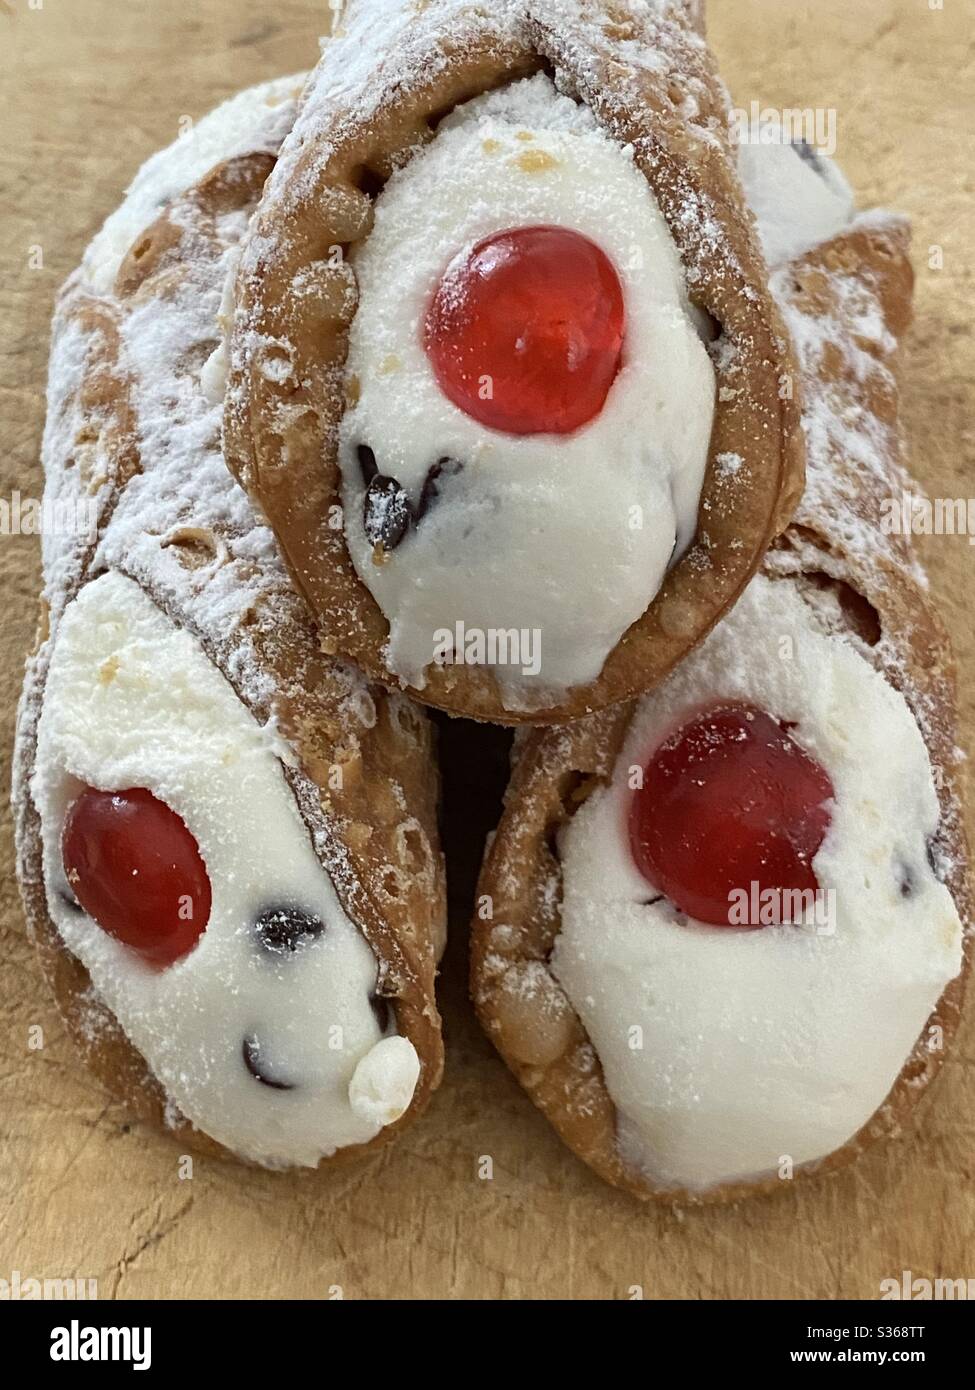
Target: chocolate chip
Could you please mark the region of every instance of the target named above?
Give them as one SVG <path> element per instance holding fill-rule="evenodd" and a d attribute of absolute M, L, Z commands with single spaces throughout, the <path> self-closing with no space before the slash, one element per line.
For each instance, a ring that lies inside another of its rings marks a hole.
<path fill-rule="evenodd" d="M 806 140 L 800 139 L 793 142 L 792 147 L 801 159 L 810 166 L 819 177 L 825 179 L 825 172 L 821 157 L 818 150 Z"/>
<path fill-rule="evenodd" d="M 368 485 L 363 504 L 363 521 L 366 536 L 370 542 L 388 552 L 394 550 L 402 541 L 412 521 L 412 509 L 406 493 L 395 479 L 378 473 Z"/>
<path fill-rule="evenodd" d="M 380 473 L 374 449 L 361 443 L 355 450 L 366 490 L 363 506 L 363 522 L 366 535 L 371 544 L 390 552 L 401 543 L 411 526 L 417 527 L 440 496 L 440 481 L 460 472 L 463 466 L 459 461 L 448 456 L 441 457 L 427 472 L 418 502 L 414 506 L 396 478 Z"/>
<path fill-rule="evenodd" d="M 255 926 L 261 945 L 267 950 L 276 954 L 293 953 L 319 935 L 325 930 L 324 923 L 318 918 L 297 908 L 277 907 L 265 911 L 256 919 Z"/>
<path fill-rule="evenodd" d="M 386 1034 L 389 1029 L 391 1010 L 388 1000 L 377 994 L 373 994 L 369 1001 L 381 1034 Z"/>
<path fill-rule="evenodd" d="M 260 1067 L 260 1044 L 256 1036 L 252 1035 L 244 1038 L 241 1051 L 243 1061 L 249 1073 L 262 1084 L 272 1089 L 287 1091 L 295 1088 L 292 1084 L 279 1081 L 271 1078 Z"/>
<path fill-rule="evenodd" d="M 418 525 L 426 515 L 430 508 L 440 496 L 439 485 L 442 479 L 457 475 L 463 468 L 462 462 L 447 456 L 441 458 L 428 470 L 419 501 L 414 511 L 414 524 Z"/>
<path fill-rule="evenodd" d="M 926 855 L 927 861 L 932 871 L 939 882 L 944 882 L 945 876 L 945 870 L 938 844 L 936 837 L 931 837 L 926 842 Z"/>
<path fill-rule="evenodd" d="M 364 482 L 368 486 L 377 475 L 379 470 L 374 451 L 368 445 L 359 445 L 357 449 L 357 456 Z"/>
<path fill-rule="evenodd" d="M 901 897 L 907 899 L 913 896 L 916 886 L 916 880 L 912 868 L 899 861 L 895 866 L 895 873 Z"/>

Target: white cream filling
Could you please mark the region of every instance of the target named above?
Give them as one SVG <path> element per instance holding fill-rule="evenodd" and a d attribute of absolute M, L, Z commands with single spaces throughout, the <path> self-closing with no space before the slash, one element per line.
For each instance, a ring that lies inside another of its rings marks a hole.
<path fill-rule="evenodd" d="M 272 730 L 259 725 L 190 633 L 176 628 L 133 581 L 112 572 L 87 585 L 66 612 L 57 634 L 39 727 L 36 767 L 31 788 L 43 825 L 44 869 L 49 908 L 66 946 L 88 968 L 93 984 L 178 1109 L 203 1131 L 239 1155 L 270 1166 L 314 1165 L 340 1147 L 367 1142 L 407 1109 L 415 1087 L 420 1063 L 409 1040 L 382 1036 L 369 1001 L 377 980 L 377 959 L 346 913 L 316 855 L 281 766 L 290 750 Z M 198 843 L 211 882 L 212 908 L 207 928 L 191 953 L 164 971 L 151 968 L 61 896 L 65 885 L 60 842 L 65 813 L 82 783 L 108 790 L 145 786 L 180 815 Z M 323 921 L 326 930 L 291 953 L 270 953 L 257 939 L 253 923 L 262 911 L 282 906 L 299 908 Z M 250 1074 L 241 1052 L 247 1036 L 259 1040 L 261 1069 L 294 1089 L 274 1090 Z"/>
<path fill-rule="evenodd" d="M 789 143 L 783 130 L 757 124 L 738 148 L 738 168 L 748 203 L 758 220 L 760 237 L 769 266 L 775 267 L 796 258 L 844 230 L 855 212 L 853 191 L 836 163 L 814 148 L 804 158 L 798 146 Z"/>
<path fill-rule="evenodd" d="M 531 707 L 598 676 L 610 651 L 653 599 L 674 556 L 694 535 L 713 417 L 715 373 L 694 324 L 677 251 L 662 215 L 631 154 L 600 132 L 589 110 L 558 94 L 548 77 L 540 75 L 465 104 L 444 121 L 434 141 L 391 179 L 377 200 L 374 230 L 353 258 L 361 299 L 350 337 L 348 370 L 360 396 L 341 424 L 341 455 L 347 540 L 354 566 L 391 625 L 386 661 L 393 673 L 421 688 L 441 632 L 485 633 L 512 630 L 537 634 L 536 651 L 494 668 L 508 708 Z M 531 225 L 568 226 L 596 242 L 616 265 L 624 290 L 628 320 L 623 365 L 600 415 L 572 436 L 509 436 L 484 428 L 447 400 L 437 383 L 421 341 L 426 310 L 447 267 L 490 233 Z M 355 450 L 360 443 L 373 448 L 380 473 L 396 478 L 416 505 L 429 469 L 443 456 L 462 461 L 462 471 L 441 481 L 439 500 L 380 566 L 363 527 L 364 483 Z"/>
<path fill-rule="evenodd" d="M 848 643 L 825 636 L 791 583 L 758 577 L 726 620 L 661 689 L 640 703 L 610 785 L 584 803 L 561 837 L 565 900 L 552 965 L 595 1045 L 618 1113 L 621 1155 L 659 1185 L 701 1189 L 819 1159 L 845 1144 L 884 1101 L 946 985 L 962 968 L 962 928 L 952 898 L 928 864 L 926 845 L 939 824 L 939 806 L 927 750 L 905 700 Z M 795 925 L 735 930 L 686 922 L 666 901 L 646 906 L 656 893 L 636 870 L 628 848 L 629 769 L 644 766 L 660 743 L 699 709 L 719 701 L 746 701 L 797 725 L 791 736 L 827 771 L 836 793 L 830 829 L 814 864 L 819 885 L 831 895 L 832 921 L 822 929 Z M 906 872 L 911 895 L 900 892 Z"/>
<path fill-rule="evenodd" d="M 374 1121 L 377 1127 L 387 1126 L 400 1118 L 410 1104 L 419 1076 L 419 1058 L 411 1042 L 400 1036 L 391 1036 L 380 1040 L 359 1062 L 349 1084 L 349 1098 L 355 1112 L 361 1119 Z"/>

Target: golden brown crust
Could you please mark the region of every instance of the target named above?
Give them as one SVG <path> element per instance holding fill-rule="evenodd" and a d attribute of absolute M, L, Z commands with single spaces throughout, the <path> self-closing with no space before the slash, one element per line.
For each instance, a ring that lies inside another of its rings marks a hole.
<path fill-rule="evenodd" d="M 522 745 L 506 798 L 505 813 L 484 862 L 478 898 L 491 903 L 490 920 L 474 920 L 470 987 L 480 1022 L 516 1077 L 570 1148 L 606 1180 L 642 1199 L 719 1202 L 778 1187 L 780 1179 L 728 1184 L 703 1193 L 656 1189 L 622 1163 L 616 1147 L 616 1113 L 595 1051 L 572 1004 L 547 965 L 561 925 L 561 868 L 554 848 L 556 832 L 592 786 L 608 782 L 635 709 L 632 705 L 559 728 L 533 732 Z M 887 370 L 850 375 L 839 358 L 827 352 L 819 366 L 831 391 L 888 421 L 894 428 L 885 495 L 879 477 L 864 484 L 857 460 L 833 454 L 829 482 L 846 487 L 860 504 L 861 550 L 850 554 L 833 529 L 828 512 L 806 501 L 800 511 L 802 525 L 790 528 L 764 566 L 768 577 L 793 584 L 810 600 L 826 586 L 835 589 L 844 629 L 907 700 L 924 736 L 936 777 L 942 811 L 936 859 L 965 925 L 971 922 L 972 898 L 956 764 L 954 667 L 944 629 L 911 574 L 907 551 L 889 546 L 879 526 L 879 503 L 901 475 L 896 452 L 896 395 Z M 852 273 L 874 293 L 891 335 L 904 331 L 910 315 L 911 275 L 904 230 L 891 226 L 884 231 L 853 231 L 814 251 L 790 269 L 793 297 L 803 313 L 834 324 L 838 340 L 855 326 L 857 306 L 844 297 L 839 277 Z M 832 1171 L 853 1160 L 873 1139 L 897 1130 L 939 1067 L 945 1050 L 931 1051 L 926 1043 L 930 1028 L 939 1027 L 947 1044 L 957 1026 L 972 943 L 967 938 L 963 973 L 949 984 L 885 1103 L 844 1148 L 801 1170 L 798 1177 Z M 865 341 L 858 345 L 874 355 L 876 346 Z"/>
<path fill-rule="evenodd" d="M 439 784 L 431 725 L 405 698 L 365 684 L 324 655 L 308 610 L 279 571 L 263 575 L 239 630 L 225 636 L 197 623 L 194 600 L 223 564 L 237 566 L 234 578 L 243 583 L 261 562 L 233 556 L 234 524 L 225 514 L 187 513 L 174 496 L 169 530 L 161 543 L 186 577 L 182 587 L 157 585 L 123 555 L 117 562 L 177 624 L 193 631 L 210 657 L 261 722 L 273 719 L 297 756 L 286 772 L 312 838 L 345 910 L 374 950 L 380 965 L 379 991 L 393 1006 L 399 1031 L 413 1042 L 421 1061 L 421 1075 L 409 1111 L 367 1145 L 341 1150 L 337 1160 L 380 1146 L 424 1108 L 443 1075 L 443 1047 L 433 985 L 445 937 L 445 883 L 436 816 Z M 274 159 L 257 153 L 221 164 L 174 202 L 135 243 L 119 268 L 115 299 L 101 303 L 81 295 L 66 313 L 99 317 L 97 347 L 81 376 L 76 402 L 85 419 L 98 410 L 99 448 L 117 485 L 102 513 L 98 539 L 105 540 L 127 481 L 154 460 L 139 458 L 133 382 L 121 368 L 118 327 L 128 313 L 211 281 L 228 246 L 221 230 L 224 214 L 251 210 Z M 19 872 L 28 920 L 48 982 L 86 1065 L 142 1119 L 174 1130 L 199 1152 L 233 1156 L 178 1115 L 115 1019 L 94 993 L 84 966 L 65 949 L 48 909 L 43 877 L 40 818 L 29 793 L 46 672 L 57 631 L 44 625 L 29 670 L 18 727 L 17 778 Z M 65 589 L 72 598 L 92 575 L 93 546 L 87 547 Z M 190 344 L 180 371 L 195 381 L 204 344 Z M 236 659 L 245 645 L 259 682 L 239 680 Z M 255 696 L 255 688 L 274 692 L 270 697 Z"/>
<path fill-rule="evenodd" d="M 255 218 L 238 277 L 225 431 L 229 463 L 271 523 L 296 582 L 341 652 L 377 680 L 395 683 L 382 658 L 389 625 L 354 571 L 342 532 L 328 524 L 340 500 L 337 430 L 345 407 L 343 371 L 357 291 L 347 260 L 329 259 L 334 248 L 354 246 L 370 233 L 372 191 L 434 134 L 437 121 L 456 104 L 503 83 L 550 66 L 561 88 L 588 105 L 616 142 L 630 143 L 681 251 L 693 301 L 716 321 L 721 335 L 714 354 L 718 401 L 697 536 L 644 615 L 624 635 L 594 682 L 573 689 L 557 705 L 519 712 L 506 709 L 492 673 L 480 667 L 430 667 L 416 698 L 454 713 L 504 723 L 565 721 L 651 689 L 709 631 L 750 579 L 772 539 L 789 522 L 802 488 L 802 445 L 791 347 L 768 287 L 768 277 L 728 144 L 726 97 L 705 44 L 676 14 L 654 19 L 621 2 L 599 5 L 600 23 L 580 4 L 526 4 L 507 30 L 485 26 L 474 5 L 443 5 L 455 24 L 447 62 L 435 22 L 412 37 L 405 77 L 392 54 L 362 88 L 333 95 L 313 74 L 300 118 Z M 739 454 L 748 465 L 732 484 L 714 464 L 722 454 Z M 641 44 L 660 52 L 660 67 L 629 60 Z"/>

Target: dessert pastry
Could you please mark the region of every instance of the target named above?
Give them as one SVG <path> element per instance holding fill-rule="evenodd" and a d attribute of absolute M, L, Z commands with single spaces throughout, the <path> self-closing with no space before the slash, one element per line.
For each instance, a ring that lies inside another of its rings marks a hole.
<path fill-rule="evenodd" d="M 352 667 L 322 653 L 310 615 L 282 569 L 273 539 L 224 465 L 220 443 L 224 372 L 218 317 L 239 241 L 294 113 L 298 84 L 288 79 L 237 97 L 147 165 L 62 294 L 55 328 L 44 455 L 48 492 L 63 507 L 94 499 L 94 531 L 76 539 L 58 534 L 46 539 L 44 617 L 19 713 L 15 790 L 21 887 L 46 974 L 84 1059 L 142 1117 L 184 1132 L 182 1141 L 272 1167 L 315 1167 L 323 1159 L 377 1144 L 421 1110 L 441 1078 L 443 1050 L 433 982 L 444 939 L 444 881 L 436 824 L 437 777 L 429 722 L 404 697 L 373 687 Z"/>
<path fill-rule="evenodd" d="M 354 0 L 311 82 L 243 245 L 234 298 L 225 433 L 228 461 L 271 524 L 294 579 L 341 653 L 376 678 L 454 713 L 511 724 L 573 718 L 650 689 L 695 645 L 735 600 L 792 514 L 801 488 L 802 446 L 793 387 L 797 375 L 729 144 L 727 96 L 698 30 L 699 6 L 626 0 L 429 0 Z"/>
<path fill-rule="evenodd" d="M 908 484 L 900 466 L 894 356 L 909 316 L 911 284 L 905 225 L 882 213 L 851 220 L 837 171 L 816 157 L 821 188 L 792 197 L 809 170 L 801 152 L 783 147 L 762 158 L 743 150 L 750 197 L 760 211 L 786 196 L 797 213 L 792 227 L 782 202 L 761 229 L 771 254 L 801 253 L 775 268 L 772 281 L 801 360 L 809 475 L 798 515 L 728 617 L 659 689 L 628 707 L 530 735 L 519 745 L 503 818 L 485 861 L 474 930 L 472 992 L 482 1024 L 525 1089 L 566 1142 L 605 1179 L 643 1198 L 721 1200 L 844 1163 L 904 1117 L 937 1068 L 958 1013 L 970 903 L 966 848 L 955 779 L 955 707 L 950 652 L 905 541 L 883 534 L 882 502 Z M 832 218 L 847 226 L 811 250 L 802 242 Z"/>

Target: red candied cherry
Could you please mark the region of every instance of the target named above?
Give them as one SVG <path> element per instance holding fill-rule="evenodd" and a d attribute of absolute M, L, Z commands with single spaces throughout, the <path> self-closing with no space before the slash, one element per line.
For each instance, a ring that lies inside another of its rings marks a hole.
<path fill-rule="evenodd" d="M 441 390 L 459 409 L 488 428 L 517 435 L 570 434 L 594 418 L 601 411 L 619 368 L 625 327 L 624 296 L 617 272 L 605 253 L 589 239 L 567 228 L 536 226 L 502 232 L 479 242 L 464 262 L 450 266 L 440 283 L 426 316 L 423 342 Z"/>
<path fill-rule="evenodd" d="M 155 966 L 166 967 L 190 952 L 207 926 L 211 907 L 210 881 L 196 841 L 181 818 L 173 810 L 143 787 L 111 792 L 86 787 L 69 808 L 62 834 L 62 860 L 67 879 L 81 907 L 107 932 Z"/>
<path fill-rule="evenodd" d="M 635 862 L 646 879 L 690 918 L 717 926 L 729 926 L 733 890 L 744 890 L 750 901 L 753 883 L 759 895 L 766 890 L 816 890 L 819 886 L 811 865 L 831 823 L 827 804 L 834 795 L 830 778 L 777 721 L 759 709 L 742 704 L 728 704 L 701 713 L 670 736 L 654 754 L 644 770 L 642 788 L 634 793 L 629 814 L 630 843 Z"/>

